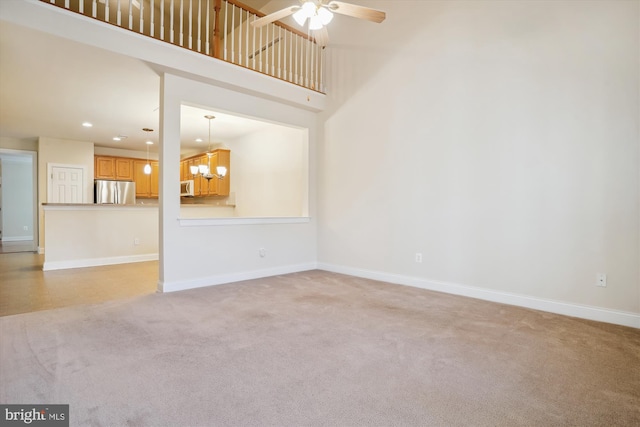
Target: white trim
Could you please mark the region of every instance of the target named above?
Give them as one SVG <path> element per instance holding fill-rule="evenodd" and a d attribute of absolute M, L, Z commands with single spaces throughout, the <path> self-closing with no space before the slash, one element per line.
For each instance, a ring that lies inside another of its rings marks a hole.
<path fill-rule="evenodd" d="M 43 265 L 43 271 L 90 267 L 108 265 L 153 261 L 158 260 L 159 258 L 157 253 L 153 254 L 148 254 L 125 256 L 102 258 L 97 258 L 62 261 L 45 261 Z M 42 253 L 44 253 L 44 251 L 41 247 Z"/>
<path fill-rule="evenodd" d="M 480 288 L 472 286 L 413 277 L 324 263 L 318 263 L 318 269 L 370 279 L 436 291 L 495 302 L 575 317 L 637 328 L 640 328 L 640 313 L 634 313 L 558 301 Z"/>
<path fill-rule="evenodd" d="M 11 237 L 3 236 L 1 240 L 4 242 L 8 242 L 25 241 L 30 241 L 34 240 L 33 234 L 29 236 L 15 236 Z"/>
<path fill-rule="evenodd" d="M 96 204 L 92 203 L 74 204 L 43 203 L 42 206 L 45 211 L 70 211 L 87 210 L 94 211 L 135 210 L 143 208 L 148 209 L 157 209 L 159 205 L 153 204 Z"/>
<path fill-rule="evenodd" d="M 318 267 L 315 262 L 301 264 L 290 265 L 258 270 L 206 277 L 194 279 L 169 282 L 158 282 L 158 292 L 171 292 L 230 283 L 267 277 L 304 271 L 313 270 Z"/>
<path fill-rule="evenodd" d="M 311 218 L 307 217 L 275 217 L 253 218 L 229 217 L 224 218 L 177 218 L 181 227 L 190 226 L 215 226 L 238 225 L 253 225 L 276 224 L 286 224 L 309 223 Z"/>

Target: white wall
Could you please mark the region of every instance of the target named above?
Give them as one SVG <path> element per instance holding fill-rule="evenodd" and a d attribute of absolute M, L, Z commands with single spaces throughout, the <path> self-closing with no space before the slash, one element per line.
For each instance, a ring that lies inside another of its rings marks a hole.
<path fill-rule="evenodd" d="M 373 1 L 366 4 L 387 11 L 388 19 L 379 26 L 353 21 L 348 34 L 346 27 L 332 26 L 334 43 L 329 53 L 329 108 L 323 115 L 323 136 L 319 151 L 319 261 L 326 268 L 473 295 L 513 302 L 518 297 L 596 307 L 621 312 L 640 313 L 639 188 L 639 3 L 634 1 Z M 595 287 L 597 273 L 608 274 L 608 287 Z M 415 263 L 415 253 L 423 253 L 423 263 Z"/>
<path fill-rule="evenodd" d="M 3 163 L 1 172 L 2 180 L 2 241 L 32 240 L 34 236 L 33 224 L 34 220 L 33 191 L 33 166 L 31 156 L 3 155 L 0 151 L 0 159 Z"/>
<path fill-rule="evenodd" d="M 160 290 L 169 291 L 270 275 L 313 268 L 316 260 L 316 234 L 314 178 L 316 168 L 310 167 L 310 196 L 309 211 L 312 218 L 303 222 L 271 223 L 244 222 L 237 218 L 233 224 L 213 219 L 207 223 L 197 220 L 176 220 L 180 215 L 179 183 L 180 135 L 180 108 L 182 103 L 282 124 L 292 127 L 309 129 L 309 157 L 313 163 L 317 129 L 315 113 L 256 96 L 236 92 L 216 86 L 166 74 L 162 77 L 160 135 L 160 160 L 161 164 L 160 189 Z M 266 257 L 259 256 L 259 248 L 266 248 Z"/>
<path fill-rule="evenodd" d="M 84 177 L 85 187 L 83 203 L 93 203 L 94 156 L 94 144 L 90 142 L 76 141 L 59 139 L 44 137 L 39 138 L 38 149 L 39 154 L 38 163 L 38 182 L 40 230 L 39 237 L 39 246 L 41 251 L 45 247 L 44 234 L 43 212 L 41 204 L 47 202 L 48 198 L 47 190 L 48 176 L 48 165 L 52 164 L 73 165 L 82 166 L 86 168 L 86 173 Z"/>
<path fill-rule="evenodd" d="M 279 126 L 259 131 L 234 140 L 231 144 L 231 162 L 232 184 L 236 197 L 235 217 L 287 217 L 307 215 L 308 173 L 308 130 Z"/>
<path fill-rule="evenodd" d="M 43 270 L 52 270 L 155 260 L 158 256 L 158 206 L 117 206 L 113 205 L 63 206 L 48 206 L 44 207 L 45 217 L 45 234 L 47 245 L 44 257 Z"/>

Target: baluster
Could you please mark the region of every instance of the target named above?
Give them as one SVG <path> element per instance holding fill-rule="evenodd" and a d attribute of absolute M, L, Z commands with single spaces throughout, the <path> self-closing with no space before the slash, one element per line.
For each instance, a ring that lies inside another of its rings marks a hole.
<path fill-rule="evenodd" d="M 154 0 L 151 0 L 150 11 L 150 36 L 154 38 L 155 38 L 155 34 L 154 11 Z"/>
<path fill-rule="evenodd" d="M 109 22 L 109 2 L 106 2 L 105 5 L 105 22 Z M 119 7 L 119 1 L 121 0 L 118 0 L 118 9 Z"/>
<path fill-rule="evenodd" d="M 164 41 L 165 30 L 164 21 L 164 0 L 161 0 L 160 5 L 160 40 Z"/>
<path fill-rule="evenodd" d="M 68 9 L 70 8 L 70 4 L 69 0 L 65 0 L 65 8 Z"/>
<path fill-rule="evenodd" d="M 231 62 L 234 63 L 235 61 L 235 8 L 236 8 L 235 4 L 231 4 L 232 7 L 231 12 L 232 10 L 231 17 Z"/>
<path fill-rule="evenodd" d="M 247 11 L 246 23 L 245 28 L 246 28 L 245 33 L 245 48 L 244 53 L 245 51 L 245 56 L 244 65 L 248 67 L 249 43 L 249 33 L 250 27 L 249 23 L 250 17 L 251 16 L 249 11 Z"/>
<path fill-rule="evenodd" d="M 188 48 L 191 49 L 193 48 L 193 0 L 189 0 L 189 12 L 188 41 Z"/>
<path fill-rule="evenodd" d="M 299 36 L 295 34 L 292 34 L 292 48 L 291 52 L 292 56 L 292 82 L 296 84 L 297 78 L 297 61 L 298 53 L 297 55 L 298 42 Z"/>
<path fill-rule="evenodd" d="M 97 0 L 93 0 L 92 5 L 92 16 L 93 18 L 97 18 Z"/>
<path fill-rule="evenodd" d="M 243 9 L 239 7 L 239 15 L 238 36 L 238 64 L 242 66 L 242 60 L 243 58 L 242 53 L 243 31 Z"/>
<path fill-rule="evenodd" d="M 211 55 L 210 48 L 211 44 L 210 43 L 210 36 L 211 32 L 210 23 L 210 0 L 206 0 L 206 16 L 205 20 L 206 24 L 205 45 L 205 52 L 207 55 Z"/>
<path fill-rule="evenodd" d="M 223 32 L 224 36 L 224 49 L 223 58 L 226 62 L 227 58 L 227 48 L 228 50 L 227 41 L 227 36 L 225 36 L 229 33 L 227 32 L 228 28 L 228 13 L 229 3 L 225 1 L 224 20 Z"/>
<path fill-rule="evenodd" d="M 183 22 L 184 16 L 184 0 L 180 0 L 180 21 L 179 32 L 180 30 L 179 39 L 179 44 L 180 46 L 184 46 L 184 26 Z"/>
<path fill-rule="evenodd" d="M 140 6 L 139 9 L 140 18 L 139 22 L 140 26 L 139 31 L 141 33 L 143 33 L 144 29 L 144 21 L 143 23 L 144 12 L 143 7 L 144 9 L 144 0 L 140 0 L 142 1 L 139 1 Z"/>
<path fill-rule="evenodd" d="M 314 62 L 315 56 L 315 44 L 311 42 L 309 42 L 310 58 L 310 68 L 309 72 L 310 76 L 310 84 L 311 88 L 314 88 L 315 68 Z"/>
<path fill-rule="evenodd" d="M 202 29 L 201 22 L 201 10 L 202 12 L 201 4 L 201 0 L 198 0 L 198 7 L 197 28 L 197 50 L 198 52 L 202 52 L 201 45 L 201 33 Z"/>
<path fill-rule="evenodd" d="M 275 74 L 275 42 L 276 44 L 275 31 L 276 25 L 272 23 L 271 27 L 270 48 L 269 46 L 270 54 L 269 56 L 270 62 L 269 61 L 270 66 L 269 75 L 274 76 Z"/>
<path fill-rule="evenodd" d="M 252 35 L 253 33 L 252 40 L 252 49 L 251 51 L 253 56 L 252 57 L 252 65 L 251 69 L 256 70 L 256 56 L 255 52 L 256 52 L 255 48 L 256 44 L 256 34 L 257 30 L 254 26 L 254 28 L 252 28 Z M 253 15 L 253 20 L 255 21 L 257 17 L 256 15 Z"/>
<path fill-rule="evenodd" d="M 170 31 L 169 33 L 170 43 L 174 43 L 174 0 L 170 0 Z"/>
<path fill-rule="evenodd" d="M 79 3 L 79 13 L 84 14 L 84 0 L 80 0 Z"/>
<path fill-rule="evenodd" d="M 274 24 L 270 24 L 265 26 L 265 31 L 267 32 L 264 37 L 264 43 L 260 43 L 260 56 L 264 55 L 264 62 L 262 60 L 263 68 L 267 68 L 266 69 L 265 73 L 269 74 L 269 29 Z"/>
<path fill-rule="evenodd" d="M 259 68 L 261 72 L 264 72 L 264 67 L 262 51 L 261 51 L 263 44 L 263 33 L 264 27 L 261 27 L 260 30 L 259 40 L 259 44 L 257 53 L 259 56 Z M 255 52 L 254 55 L 256 54 Z"/>
<path fill-rule="evenodd" d="M 129 0 L 128 19 L 128 28 L 131 30 L 133 30 L 133 0 Z"/>
<path fill-rule="evenodd" d="M 292 32 L 289 31 L 287 32 L 288 36 L 288 45 L 289 49 L 288 51 L 289 55 L 288 68 L 287 68 L 289 76 L 289 81 L 293 81 L 293 36 Z"/>

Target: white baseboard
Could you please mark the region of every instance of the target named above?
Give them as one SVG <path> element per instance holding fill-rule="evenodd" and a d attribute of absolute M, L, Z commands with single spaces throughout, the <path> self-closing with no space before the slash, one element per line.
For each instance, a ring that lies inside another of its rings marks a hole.
<path fill-rule="evenodd" d="M 262 278 L 267 277 L 304 271 L 313 270 L 317 268 L 317 264 L 314 262 L 308 263 L 282 266 L 265 269 L 243 272 L 220 275 L 206 277 L 188 280 L 183 280 L 167 282 L 158 282 L 158 288 L 159 292 L 171 292 L 210 286 Z"/>
<path fill-rule="evenodd" d="M 123 256 L 103 258 L 97 258 L 63 261 L 45 261 L 43 265 L 43 271 L 45 271 L 89 267 L 118 264 L 142 262 L 158 260 L 158 253 L 153 254 L 148 254 L 127 256 Z"/>
<path fill-rule="evenodd" d="M 34 239 L 33 236 L 12 236 L 8 237 L 3 235 L 2 240 L 4 242 L 8 242 L 27 241 L 31 241 Z"/>
<path fill-rule="evenodd" d="M 640 314 L 563 302 L 516 294 L 445 282 L 424 279 L 381 272 L 324 263 L 318 263 L 317 268 L 323 270 L 375 280 L 463 296 L 554 313 L 586 319 L 632 327 L 640 328 Z"/>

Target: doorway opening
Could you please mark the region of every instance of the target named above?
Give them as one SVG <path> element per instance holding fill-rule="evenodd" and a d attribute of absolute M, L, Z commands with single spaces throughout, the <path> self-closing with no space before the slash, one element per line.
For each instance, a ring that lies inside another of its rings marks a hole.
<path fill-rule="evenodd" d="M 0 149 L 0 253 L 29 252 L 37 251 L 38 230 L 37 211 L 37 152 L 6 149 Z"/>

